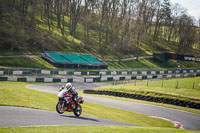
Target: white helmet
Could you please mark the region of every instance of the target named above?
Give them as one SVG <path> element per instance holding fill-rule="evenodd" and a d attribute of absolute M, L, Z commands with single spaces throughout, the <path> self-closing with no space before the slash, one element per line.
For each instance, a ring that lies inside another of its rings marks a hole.
<path fill-rule="evenodd" d="M 67 90 L 68 91 L 72 89 L 72 84 L 70 83 L 66 83 L 65 87 Z"/>

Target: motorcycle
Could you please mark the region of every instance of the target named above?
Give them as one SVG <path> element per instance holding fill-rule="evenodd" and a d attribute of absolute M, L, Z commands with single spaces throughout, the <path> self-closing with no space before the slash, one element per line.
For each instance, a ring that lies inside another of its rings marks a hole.
<path fill-rule="evenodd" d="M 56 106 L 56 110 L 59 114 L 63 114 L 65 111 L 69 112 L 73 112 L 75 116 L 79 117 L 80 116 L 82 112 L 82 108 L 80 104 L 82 104 L 84 101 L 82 97 L 79 97 L 75 99 L 73 99 L 73 96 L 69 93 L 65 94 L 65 97 L 58 97 L 58 102 Z"/>

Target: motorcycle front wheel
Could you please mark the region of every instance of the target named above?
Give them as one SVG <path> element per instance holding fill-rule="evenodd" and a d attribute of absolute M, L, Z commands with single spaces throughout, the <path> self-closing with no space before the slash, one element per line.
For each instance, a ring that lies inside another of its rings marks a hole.
<path fill-rule="evenodd" d="M 80 104 L 77 104 L 77 106 L 73 111 L 75 116 L 79 117 L 80 116 L 82 112 L 82 108 Z"/>
<path fill-rule="evenodd" d="M 65 110 L 64 110 L 63 106 L 63 102 L 61 102 L 59 101 L 56 106 L 56 110 L 59 114 L 63 114 Z"/>

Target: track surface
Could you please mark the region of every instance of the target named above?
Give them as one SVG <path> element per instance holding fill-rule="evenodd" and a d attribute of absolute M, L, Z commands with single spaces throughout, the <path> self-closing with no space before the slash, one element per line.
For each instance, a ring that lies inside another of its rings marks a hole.
<path fill-rule="evenodd" d="M 72 115 L 68 114 L 63 114 L 61 115 L 55 112 L 51 111 L 46 111 L 37 109 L 33 109 L 20 107 L 18 107 L 0 106 L 0 127 L 27 126 L 53 126 L 76 125 L 114 125 L 133 126 L 138 126 L 136 125 L 128 124 L 124 123 L 107 120 L 93 118 L 83 117 L 76 117 Z"/>
<path fill-rule="evenodd" d="M 85 96 L 86 95 L 83 96 L 86 101 L 94 103 L 108 106 L 118 108 L 135 112 L 152 116 L 162 117 L 168 119 L 179 122 L 182 124 L 184 129 L 196 130 L 200 130 L 200 115 L 186 112 L 177 110 L 176 109 L 172 109 L 156 106 L 144 104 L 129 102 L 122 101 L 118 100 L 104 98 L 89 96 Z M 58 92 L 59 87 L 60 87 L 64 84 L 36 84 L 34 85 L 28 85 L 27 87 L 31 89 L 35 89 L 35 90 L 57 94 Z M 103 86 L 111 84 L 109 83 L 85 83 L 77 82 L 72 84 L 78 89 L 89 89 L 94 88 L 98 86 Z"/>

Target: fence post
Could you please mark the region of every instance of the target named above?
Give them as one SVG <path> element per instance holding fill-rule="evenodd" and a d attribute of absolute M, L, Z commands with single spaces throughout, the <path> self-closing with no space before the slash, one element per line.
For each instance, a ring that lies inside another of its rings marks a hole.
<path fill-rule="evenodd" d="M 149 80 L 147 80 L 147 88 L 149 84 Z"/>
<path fill-rule="evenodd" d="M 115 79 L 113 82 L 113 85 L 115 85 Z"/>
<path fill-rule="evenodd" d="M 178 82 L 177 80 L 176 89 L 178 89 L 179 80 Z"/>
<path fill-rule="evenodd" d="M 28 72 L 29 74 L 28 69 L 28 68 L 26 69 L 27 71 L 27 77 L 29 76 Z"/>
<path fill-rule="evenodd" d="M 195 80 L 193 83 L 193 85 L 192 89 L 194 89 L 195 84 Z"/>
<path fill-rule="evenodd" d="M 10 69 L 8 67 L 8 76 L 10 76 Z"/>
<path fill-rule="evenodd" d="M 135 80 L 135 87 L 136 85 L 136 78 Z"/>

